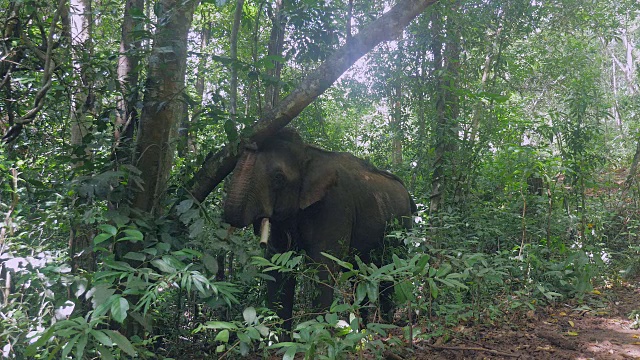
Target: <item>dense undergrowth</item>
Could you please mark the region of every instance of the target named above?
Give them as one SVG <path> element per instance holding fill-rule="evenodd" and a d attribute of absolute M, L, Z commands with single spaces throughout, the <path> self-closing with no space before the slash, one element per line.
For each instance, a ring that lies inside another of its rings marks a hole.
<path fill-rule="evenodd" d="M 45 192 L 29 187 L 29 173 L 15 172 L 16 192 L 10 187 L 3 188 L 4 230 L 1 247 L 2 274 L 6 280 L 0 322 L 4 358 L 124 358 L 136 355 L 142 358 L 184 358 L 187 353 L 229 358 L 278 352 L 287 360 L 300 353 L 309 358 L 345 358 L 350 354 L 381 350 L 402 341 L 397 337 L 388 338 L 389 331 L 403 331 L 404 341 L 445 337 L 457 324 L 500 323 L 519 313 L 569 299 L 579 302 L 594 288 L 635 273 L 639 268 L 637 234 L 640 218 L 632 201 L 634 189 L 610 188 L 605 197 L 595 193 L 586 197 L 584 213 L 570 213 L 561 205 L 565 191 L 531 193 L 525 185 L 505 186 L 488 201 L 479 186 L 464 208 L 449 208 L 437 219 L 429 219 L 422 205 L 412 230 L 391 232 L 389 237 L 405 246 L 391 248 L 390 263 L 382 267 L 334 258 L 344 270 L 336 275 L 336 301 L 328 313 L 312 313 L 310 303 L 316 278 L 313 269 L 301 267 L 304 254 L 290 252 L 265 260 L 251 232 L 230 233 L 220 222 L 215 200 L 200 206 L 190 199 L 174 199 L 167 216 L 153 221 L 139 216 L 125 206 L 110 208 L 101 186 L 116 188 L 135 181 L 135 173 L 105 173 L 100 177 L 55 187 Z M 279 319 L 265 307 L 263 283 L 268 280 L 264 269 L 288 272 L 299 279 L 293 341 L 280 343 Z M 92 237 L 92 246 L 82 251 L 93 252 L 95 272 L 74 271 L 65 246 L 68 216 L 79 217 L 83 223 L 100 229 Z M 377 309 L 376 303 L 365 303 L 365 299 L 377 299 L 378 283 L 392 280 L 397 307 L 393 323 L 379 320 L 385 315 L 372 310 L 373 318 L 364 323 L 359 314 L 364 306 Z M 70 201 L 61 196 L 32 208 L 25 199 L 52 194 L 79 194 L 91 199 L 81 213 L 65 213 Z M 114 330 L 131 316 L 152 336 L 144 338 L 122 336 L 126 329 Z M 116 256 L 118 244 L 145 244 L 136 251 L 125 252 L 119 260 Z M 556 185 L 547 181 L 545 190 Z"/>

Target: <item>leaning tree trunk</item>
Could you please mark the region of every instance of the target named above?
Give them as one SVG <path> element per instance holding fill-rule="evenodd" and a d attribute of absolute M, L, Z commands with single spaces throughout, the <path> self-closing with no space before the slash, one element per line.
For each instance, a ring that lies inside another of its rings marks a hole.
<path fill-rule="evenodd" d="M 286 125 L 317 97 L 333 84 L 351 65 L 381 42 L 393 39 L 400 35 L 405 27 L 426 8 L 437 0 L 401 0 L 390 10 L 378 19 L 372 22 L 351 38 L 350 42 L 336 51 L 322 64 L 302 81 L 299 86 L 270 111 L 264 114 L 259 121 L 252 126 L 252 136 L 248 141 L 259 143 Z M 194 176 L 190 183 L 191 192 L 196 200 L 203 201 L 208 195 L 235 167 L 237 152 L 230 146 L 226 146 L 220 152 L 208 154 L 201 168 Z"/>
<path fill-rule="evenodd" d="M 159 8 L 165 10 L 165 14 L 160 14 L 152 50 L 149 57 L 148 76 L 136 145 L 136 156 L 134 164 L 141 171 L 141 177 L 144 182 L 144 189 L 135 194 L 133 204 L 135 208 L 153 214 L 161 213 L 160 202 L 165 192 L 173 162 L 176 145 L 177 124 L 183 113 L 183 103 L 180 96 L 185 86 L 185 73 L 187 53 L 187 38 L 197 1 L 161 0 Z"/>

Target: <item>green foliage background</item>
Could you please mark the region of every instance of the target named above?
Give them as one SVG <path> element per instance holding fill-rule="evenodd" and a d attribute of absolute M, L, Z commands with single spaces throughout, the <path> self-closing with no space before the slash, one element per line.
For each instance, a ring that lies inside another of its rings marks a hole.
<path fill-rule="evenodd" d="M 152 218 L 130 207 L 131 194 L 142 186 L 135 164 L 116 164 L 112 157 L 115 105 L 119 96 L 116 67 L 124 5 L 122 1 L 94 1 L 93 51 L 80 61 L 89 65 L 97 105 L 82 146 L 70 145 L 71 110 L 78 79 L 68 43 L 60 39 L 53 51 L 56 67 L 40 115 L 13 141 L 0 147 L 0 261 L 1 293 L 0 340 L 4 357 L 17 358 L 175 358 L 187 352 L 229 357 L 276 350 L 290 360 L 298 352 L 308 357 L 341 358 L 353 353 L 390 346 L 379 340 L 391 327 L 376 320 L 364 326 L 359 316 L 365 293 L 374 299 L 379 281 L 393 281 L 399 306 L 397 317 L 418 323 L 421 330 L 410 336 L 424 338 L 446 335 L 455 324 L 506 321 L 513 314 L 567 298 L 594 309 L 601 303 L 589 293 L 602 284 L 639 274 L 638 179 L 629 175 L 639 141 L 638 49 L 640 10 L 636 1 L 446 1 L 431 7 L 407 28 L 400 39 L 378 46 L 292 122 L 307 141 L 330 150 L 350 152 L 402 177 L 419 207 L 414 230 L 390 234 L 404 243 L 386 268 L 334 259 L 349 271 L 336 275 L 337 301 L 328 314 L 307 314 L 314 287 L 314 272 L 302 266 L 302 254 L 288 253 L 265 260 L 250 229 L 230 234 L 221 220 L 222 184 L 201 204 L 189 197 L 187 184 L 208 153 L 222 147 L 235 132 L 241 134 L 264 112 L 264 88 L 278 80 L 285 95 L 345 41 L 348 6 L 345 2 L 285 1 L 286 26 L 284 52 L 279 56 L 267 56 L 272 3 L 244 1 L 236 63 L 229 58 L 229 37 L 236 3 L 202 1 L 193 22 L 184 99 L 190 144 L 180 144 L 161 216 Z M 32 107 L 42 83 L 42 49 L 55 9 L 52 3 L 0 0 L 0 8 L 16 9 L 22 38 L 6 33 L 2 40 L 2 58 L 22 54 L 0 91 L 0 128 L 4 132 Z M 264 269 L 278 269 L 298 276 L 301 283 L 295 310 L 297 326 L 293 342 L 277 343 L 279 319 L 265 306 Z M 138 92 L 144 88 L 147 57 L 159 9 L 149 6 L 140 14 L 136 35 L 141 39 Z M 68 242 L 80 232 L 91 239 L 92 269 L 73 267 Z M 393 5 L 385 1 L 354 2 L 351 22 L 356 30 Z M 438 144 L 445 142 L 443 203 L 437 212 L 430 211 Z M 445 119 L 448 138 L 438 129 L 438 95 L 446 92 L 459 111 Z M 439 39 L 447 50 L 456 44 L 460 51 L 452 67 L 436 65 L 433 50 Z M 230 66 L 239 68 L 239 111 L 236 117 L 229 115 Z M 133 318 L 146 336 L 124 337 L 124 324 Z M 142 250 L 115 255 L 118 244 L 143 244 Z M 268 77 L 274 60 L 284 64 L 281 80 Z M 210 43 L 201 47 L 201 32 L 210 31 Z M 392 160 L 399 149 L 393 139 L 400 139 L 402 162 Z M 204 95 L 195 91 L 198 80 L 205 82 Z M 0 68 L 6 76 L 9 64 L 3 60 Z"/>

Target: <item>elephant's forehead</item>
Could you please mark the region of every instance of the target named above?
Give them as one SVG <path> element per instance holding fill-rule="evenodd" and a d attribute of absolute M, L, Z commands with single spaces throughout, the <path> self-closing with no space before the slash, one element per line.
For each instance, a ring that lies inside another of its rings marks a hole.
<path fill-rule="evenodd" d="M 293 175 L 299 171 L 298 166 L 297 168 L 295 157 L 290 154 L 286 153 L 270 152 L 262 153 L 257 162 L 264 170 L 269 171 L 273 171 L 278 170 L 283 172 L 287 175 Z"/>

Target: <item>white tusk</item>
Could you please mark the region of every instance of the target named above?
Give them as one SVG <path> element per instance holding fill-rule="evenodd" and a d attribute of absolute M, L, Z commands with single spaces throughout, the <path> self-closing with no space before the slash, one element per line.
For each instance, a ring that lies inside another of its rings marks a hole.
<path fill-rule="evenodd" d="M 263 218 L 262 220 L 261 227 L 260 246 L 264 248 L 268 245 L 268 243 L 270 235 L 270 225 L 269 218 Z"/>

